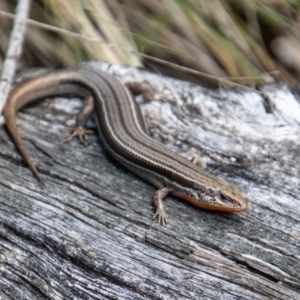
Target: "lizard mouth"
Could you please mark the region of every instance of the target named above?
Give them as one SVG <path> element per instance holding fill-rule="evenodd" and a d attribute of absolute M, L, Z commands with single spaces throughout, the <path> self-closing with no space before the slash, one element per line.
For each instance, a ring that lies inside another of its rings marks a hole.
<path fill-rule="evenodd" d="M 240 201 L 234 201 L 224 195 L 221 195 L 221 193 L 216 196 L 212 197 L 213 201 L 209 202 L 205 202 L 197 201 L 190 197 L 184 194 L 180 193 L 174 193 L 172 194 L 191 203 L 196 206 L 203 209 L 216 211 L 229 212 L 233 213 L 234 212 L 242 212 L 246 210 L 248 206 L 248 204 L 246 200 L 241 196 L 239 200 Z"/>

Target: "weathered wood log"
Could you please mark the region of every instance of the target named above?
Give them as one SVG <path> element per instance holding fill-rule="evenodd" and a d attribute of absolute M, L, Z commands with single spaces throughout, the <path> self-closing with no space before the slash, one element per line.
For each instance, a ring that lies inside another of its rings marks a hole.
<path fill-rule="evenodd" d="M 141 70 L 98 63 L 100 69 L 107 70 L 123 81 L 146 80 L 156 89 L 163 92 L 169 100 L 148 102 L 142 97 L 138 97 L 152 137 L 188 158 L 198 154 L 206 170 L 238 186 L 249 201 L 249 208 L 245 213 L 233 214 L 213 212 L 202 210 L 176 198 L 168 197 L 165 203 L 169 221 L 165 227 L 152 220 L 154 209 L 152 198 L 155 188 L 122 167 L 108 155 L 97 135 L 91 136 L 87 148 L 75 140 L 68 145 L 60 145 L 60 141 L 67 137 L 82 101 L 77 99 L 48 99 L 23 110 L 18 116 L 18 124 L 23 138 L 47 185 L 41 186 L 24 163 L 3 127 L 0 132 L 0 195 L 0 299 L 298 299 L 300 289 L 300 201 L 299 197 L 300 177 L 300 103 L 282 83 L 261 87 L 262 93 L 248 89 L 211 91 L 192 84 L 151 74 Z"/>

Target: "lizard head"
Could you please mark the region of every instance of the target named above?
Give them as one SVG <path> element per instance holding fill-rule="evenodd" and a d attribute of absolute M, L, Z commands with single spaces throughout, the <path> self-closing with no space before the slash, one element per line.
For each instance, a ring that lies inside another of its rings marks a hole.
<path fill-rule="evenodd" d="M 175 192 L 174 195 L 178 197 L 186 200 L 196 206 L 204 209 L 211 210 L 227 212 L 241 212 L 245 211 L 248 207 L 248 202 L 243 196 L 239 189 L 228 183 L 218 179 L 218 185 L 213 184 L 209 186 L 204 186 L 198 185 L 191 190 L 181 193 Z"/>

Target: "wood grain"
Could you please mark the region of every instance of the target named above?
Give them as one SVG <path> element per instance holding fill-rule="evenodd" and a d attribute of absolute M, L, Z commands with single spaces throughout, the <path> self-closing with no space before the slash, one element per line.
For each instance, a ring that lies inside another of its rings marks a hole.
<path fill-rule="evenodd" d="M 256 91 L 243 89 L 211 91 L 189 83 L 162 77 L 129 67 L 113 67 L 98 63 L 100 68 L 107 70 L 125 81 L 144 79 L 167 96 L 164 101 L 148 101 L 139 97 L 152 137 L 188 158 L 196 155 L 200 157 L 206 170 L 238 186 L 251 204 L 245 213 L 231 214 L 204 211 L 176 198 L 167 197 L 166 208 L 169 218 L 168 226 L 162 226 L 152 221 L 154 210 L 152 199 L 155 188 L 140 179 L 115 162 L 107 153 L 97 135 L 91 136 L 87 148 L 75 140 L 68 145 L 59 144 L 68 134 L 82 101 L 78 99 L 53 99 L 40 102 L 18 113 L 18 125 L 27 146 L 46 183 L 45 187 L 40 185 L 23 162 L 4 129 L 0 131 L 0 299 L 297 299 L 300 291 L 300 222 L 299 194 L 300 180 L 300 143 L 299 100 L 282 84 L 262 86 L 263 96 Z"/>

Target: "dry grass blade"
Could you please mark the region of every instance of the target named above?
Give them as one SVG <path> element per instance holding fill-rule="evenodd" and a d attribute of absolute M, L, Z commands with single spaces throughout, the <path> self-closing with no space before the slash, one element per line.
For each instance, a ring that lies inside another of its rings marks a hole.
<path fill-rule="evenodd" d="M 33 65 L 67 66 L 74 65 L 79 61 L 93 59 L 137 66 L 145 65 L 163 73 L 217 87 L 218 78 L 231 77 L 241 77 L 238 82 L 253 85 L 264 82 L 265 74 L 270 72 L 268 79 L 281 79 L 292 85 L 299 75 L 278 53 L 276 44 L 271 47 L 272 41 L 287 34 L 292 35 L 294 40 L 298 40 L 300 7 L 297 0 L 230 1 L 220 0 L 203 1 L 197 0 L 158 0 L 149 1 L 113 0 L 41 1 L 35 0 L 32 4 L 31 19 L 62 29 L 53 31 L 34 29 L 32 25 L 28 31 L 26 49 L 22 64 Z M 214 80 L 185 73 L 187 68 L 192 68 L 195 72 L 206 73 L 217 78 Z M 2 9 L 6 11 L 12 10 L 12 0 L 3 0 Z M 4 30 L 10 20 L 3 17 L 0 26 Z M 172 63 L 186 68 L 174 70 Z M 5 37 L 3 37 L 1 47 L 5 47 Z M 172 64 L 160 64 L 160 59 Z M 280 76 L 273 73 L 280 70 Z M 149 60 L 152 55 L 156 59 Z M 7 31 L 3 35 L 7 36 Z"/>
<path fill-rule="evenodd" d="M 11 85 L 14 77 L 19 56 L 21 55 L 23 47 L 23 43 L 26 26 L 26 19 L 28 15 L 30 3 L 30 0 L 26 0 L 22 1 L 19 1 L 16 7 L 16 16 L 13 28 L 11 32 L 7 50 L 5 52 L 5 60 L 3 65 L 1 74 L 0 91 L 0 112 L 1 114 L 11 88 Z"/>

